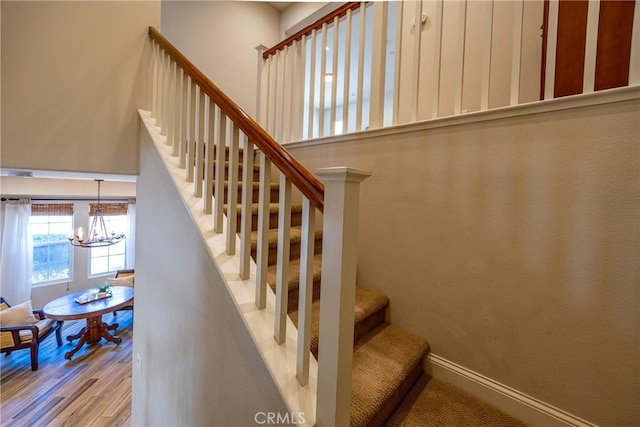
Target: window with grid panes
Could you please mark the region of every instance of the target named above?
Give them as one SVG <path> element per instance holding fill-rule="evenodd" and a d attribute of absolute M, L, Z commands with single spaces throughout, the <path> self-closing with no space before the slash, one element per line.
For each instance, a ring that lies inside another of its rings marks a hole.
<path fill-rule="evenodd" d="M 71 272 L 73 247 L 69 244 L 68 236 L 73 227 L 73 203 L 32 203 L 29 223 L 33 240 L 33 263 L 31 279 L 31 284 L 36 285 L 51 282 L 71 280 Z"/>
<path fill-rule="evenodd" d="M 90 248 L 89 265 L 89 276 L 95 276 L 110 273 L 120 269 L 124 269 L 126 261 L 126 245 L 124 239 L 113 245 L 101 247 Z M 125 203 L 101 203 L 102 213 L 105 223 L 108 232 L 124 233 L 126 237 L 129 233 L 127 211 L 128 205 Z M 91 224 L 96 213 L 97 203 L 90 203 L 89 224 Z"/>

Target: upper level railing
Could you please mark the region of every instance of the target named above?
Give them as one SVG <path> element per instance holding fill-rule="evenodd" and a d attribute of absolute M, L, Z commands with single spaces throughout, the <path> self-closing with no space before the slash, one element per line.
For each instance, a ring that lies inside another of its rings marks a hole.
<path fill-rule="evenodd" d="M 239 257 L 239 276 L 244 281 L 255 281 L 255 303 L 263 319 L 274 317 L 273 336 L 283 357 L 276 361 L 271 347 L 264 351 L 265 360 L 281 389 L 289 407 L 303 407 L 308 425 L 328 426 L 349 425 L 351 382 L 339 373 L 350 372 L 353 355 L 353 333 L 354 305 L 355 293 L 357 226 L 359 183 L 371 173 L 347 168 L 330 168 L 318 171 L 326 184 L 326 195 L 324 184 L 302 166 L 259 125 L 242 110 L 154 28 L 149 28 L 154 57 L 152 116 L 184 173 L 186 182 L 193 183 L 193 196 L 202 199 L 203 213 L 212 216 L 214 234 L 225 234 L 226 254 Z M 302 202 L 296 221 L 300 224 L 299 286 L 297 308 L 297 332 L 295 336 L 295 360 L 287 356 L 286 344 L 294 341 L 287 331 L 289 273 L 292 214 L 292 192 L 299 189 Z M 323 212 L 322 255 L 322 284 L 319 340 L 322 344 L 317 366 L 310 352 L 316 231 L 316 210 Z M 270 227 L 275 214 L 277 221 L 277 259 L 274 304 L 267 304 L 270 289 L 267 283 Z M 259 349 L 263 350 L 265 324 L 252 331 L 247 320 L 247 326 Z M 278 169 L 277 203 L 273 199 L 271 164 Z M 252 273 L 251 246 L 256 239 L 255 277 Z M 259 168 L 254 166 L 255 148 L 261 151 Z M 236 241 L 239 235 L 240 251 L 236 256 Z M 259 197 L 254 198 L 256 184 Z"/>
<path fill-rule="evenodd" d="M 485 0 L 481 1 L 459 0 L 438 2 L 403 1 L 348 3 L 272 48 L 261 52 L 259 121 L 271 135 L 284 143 L 517 105 L 556 97 L 596 91 L 614 87 L 640 84 L 640 5 L 635 2 L 550 0 L 545 2 Z"/>

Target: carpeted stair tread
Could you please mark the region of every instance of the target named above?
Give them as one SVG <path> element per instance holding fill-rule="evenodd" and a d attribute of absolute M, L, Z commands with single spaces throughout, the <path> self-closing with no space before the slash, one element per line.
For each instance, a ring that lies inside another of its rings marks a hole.
<path fill-rule="evenodd" d="M 382 425 L 422 373 L 422 360 L 429 348 L 428 343 L 423 338 L 407 333 L 389 324 L 383 324 L 360 340 L 354 348 L 352 377 L 351 426 L 362 427 L 369 427 Z"/>
<path fill-rule="evenodd" d="M 412 426 L 437 427 L 444 426 L 458 427 L 477 426 L 506 427 L 523 427 L 527 425 L 500 411 L 496 408 L 468 394 L 459 388 L 430 377 L 422 375 L 397 409 L 384 425 L 389 427 Z"/>
<path fill-rule="evenodd" d="M 244 150 L 242 147 L 238 147 L 239 158 L 239 162 L 241 163 L 243 162 L 243 158 Z M 229 159 L 229 155 L 230 148 L 229 146 L 225 146 L 225 159 Z M 217 149 L 214 149 L 214 159 L 218 158 L 217 157 Z"/>
<path fill-rule="evenodd" d="M 289 261 L 289 274 L 288 289 L 289 291 L 287 309 L 289 313 L 297 309 L 298 303 L 298 295 L 300 272 L 300 259 L 294 259 Z M 321 264 L 322 262 L 322 254 L 315 254 L 313 262 L 313 299 L 319 298 L 320 292 Z M 267 282 L 275 293 L 276 283 L 277 265 L 275 264 L 269 266 L 267 270 Z"/>
<path fill-rule="evenodd" d="M 291 260 L 299 258 L 300 254 L 300 245 L 302 238 L 302 230 L 300 226 L 290 227 L 290 256 Z M 277 259 L 277 251 L 278 229 L 270 229 L 268 235 L 269 265 L 275 264 Z M 321 253 L 322 243 L 322 230 L 316 230 L 315 235 L 315 254 Z M 257 230 L 251 233 L 251 253 L 254 258 L 257 256 Z"/>
<path fill-rule="evenodd" d="M 302 232 L 301 227 L 290 227 L 290 244 L 299 244 L 301 240 L 302 236 Z M 268 234 L 269 248 L 277 247 L 278 233 L 278 229 L 270 229 Z M 251 234 L 251 251 L 257 251 L 257 231 Z M 316 230 L 315 235 L 315 239 L 322 239 L 322 230 Z"/>
<path fill-rule="evenodd" d="M 279 217 L 279 203 L 270 203 L 269 206 L 269 216 L 268 214 L 269 229 L 275 229 L 278 227 Z M 301 225 L 302 219 L 302 204 L 291 204 L 291 213 L 290 226 L 293 227 Z M 257 203 L 251 205 L 251 230 L 255 232 L 258 228 L 258 220 L 259 206 Z M 241 228 L 242 206 L 237 204 L 237 218 L 238 218 L 236 231 L 240 232 Z M 225 216 L 227 213 L 227 206 L 225 206 L 224 210 Z"/>
<path fill-rule="evenodd" d="M 259 181 L 260 169 L 260 165 L 254 164 L 252 168 L 252 179 L 255 183 Z M 242 163 L 238 163 L 237 177 L 240 182 L 242 179 L 243 170 L 246 166 Z M 229 161 L 224 161 L 224 180 L 228 182 L 229 174 Z M 213 179 L 215 182 L 216 175 L 215 166 L 214 164 L 213 173 Z"/>
<path fill-rule="evenodd" d="M 277 203 L 279 198 L 279 183 L 270 183 L 270 203 Z M 259 198 L 259 186 L 260 186 L 258 182 L 252 182 L 252 191 L 251 198 L 252 204 L 258 202 Z M 229 190 L 229 181 L 225 180 L 224 183 L 224 203 L 226 206 L 228 202 Z M 240 205 L 241 201 L 243 186 L 241 179 L 238 183 L 237 198 L 237 204 Z M 215 179 L 213 182 L 213 190 L 215 196 Z"/>
<path fill-rule="evenodd" d="M 279 183 L 271 183 L 269 188 L 273 191 L 279 190 Z M 259 189 L 259 182 L 252 182 L 252 187 L 255 191 Z M 225 189 L 226 192 L 227 190 L 229 185 L 229 181 L 228 180 L 224 180 L 223 184 Z M 237 184 L 239 189 L 242 189 L 243 185 L 242 181 L 240 179 Z M 215 186 L 215 178 L 213 182 Z"/>
<path fill-rule="evenodd" d="M 384 319 L 384 311 L 389 303 L 389 299 L 386 295 L 374 290 L 366 288 L 356 285 L 355 323 L 354 342 L 371 331 L 376 326 L 380 324 Z M 320 306 L 320 299 L 315 299 L 312 304 L 311 333 L 310 343 L 311 351 L 317 359 L 318 353 L 319 328 Z M 296 310 L 288 314 L 297 328 L 298 322 L 298 311 L 296 306 Z"/>
<path fill-rule="evenodd" d="M 254 172 L 259 172 L 260 170 L 260 166 L 259 164 L 255 164 L 251 166 Z M 241 170 L 245 167 L 243 163 L 239 161 L 238 166 L 239 170 Z M 224 163 L 225 168 L 228 169 L 230 164 L 231 163 L 227 160 L 225 160 Z"/>
<path fill-rule="evenodd" d="M 270 214 L 273 215 L 279 213 L 279 203 L 270 203 L 269 206 Z M 291 206 L 291 214 L 298 213 L 302 213 L 302 204 L 298 204 L 292 203 Z M 259 208 L 259 204 L 255 203 L 256 204 L 252 204 L 252 214 L 257 216 Z M 241 205 L 238 205 L 237 210 L 239 216 L 242 211 Z M 226 212 L 226 206 L 225 208 L 225 214 Z"/>

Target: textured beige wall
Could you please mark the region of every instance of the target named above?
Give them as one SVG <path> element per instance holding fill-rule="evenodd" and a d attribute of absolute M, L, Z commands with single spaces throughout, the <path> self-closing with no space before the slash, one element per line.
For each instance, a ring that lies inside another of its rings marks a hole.
<path fill-rule="evenodd" d="M 248 114 L 255 118 L 256 107 L 258 54 L 255 49 L 258 45 L 273 46 L 279 41 L 280 12 L 266 2 L 216 1 L 163 1 L 161 31 L 166 37 L 210 79 Z"/>
<path fill-rule="evenodd" d="M 428 339 L 434 353 L 596 424 L 614 427 L 640 425 L 638 407 L 640 384 L 640 311 L 638 260 L 640 236 L 639 166 L 640 102 L 632 101 L 392 135 L 290 149 L 291 153 L 309 168 L 344 165 L 371 170 L 374 174 L 362 185 L 358 283 L 386 292 L 391 299 L 390 321 Z"/>
<path fill-rule="evenodd" d="M 2 167 L 33 169 L 134 174 L 138 172 L 137 120 L 136 109 L 150 105 L 150 86 L 146 83 L 150 44 L 147 35 L 148 25 L 159 25 L 161 3 L 154 1 L 81 2 L 77 1 L 59 2 L 12 2 L 2 1 L 1 6 L 2 104 L 1 131 Z"/>

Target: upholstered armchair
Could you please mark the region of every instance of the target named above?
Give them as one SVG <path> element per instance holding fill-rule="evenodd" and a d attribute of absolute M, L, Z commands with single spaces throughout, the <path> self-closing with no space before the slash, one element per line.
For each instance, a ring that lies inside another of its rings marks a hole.
<path fill-rule="evenodd" d="M 0 297 L 0 352 L 9 355 L 16 350 L 25 349 L 29 348 L 31 353 L 31 370 L 35 372 L 38 368 L 38 354 L 40 343 L 55 331 L 58 346 L 62 345 L 61 331 L 63 322 L 46 318 L 42 310 L 32 310 L 30 301 L 13 307 L 2 297 Z"/>
<path fill-rule="evenodd" d="M 110 284 L 117 286 L 129 286 L 133 287 L 135 279 L 135 269 L 123 269 L 117 271 L 114 278 L 109 279 Z M 133 310 L 133 302 L 132 304 L 124 307 L 118 310 Z M 117 316 L 117 311 L 114 311 L 112 315 Z"/>

